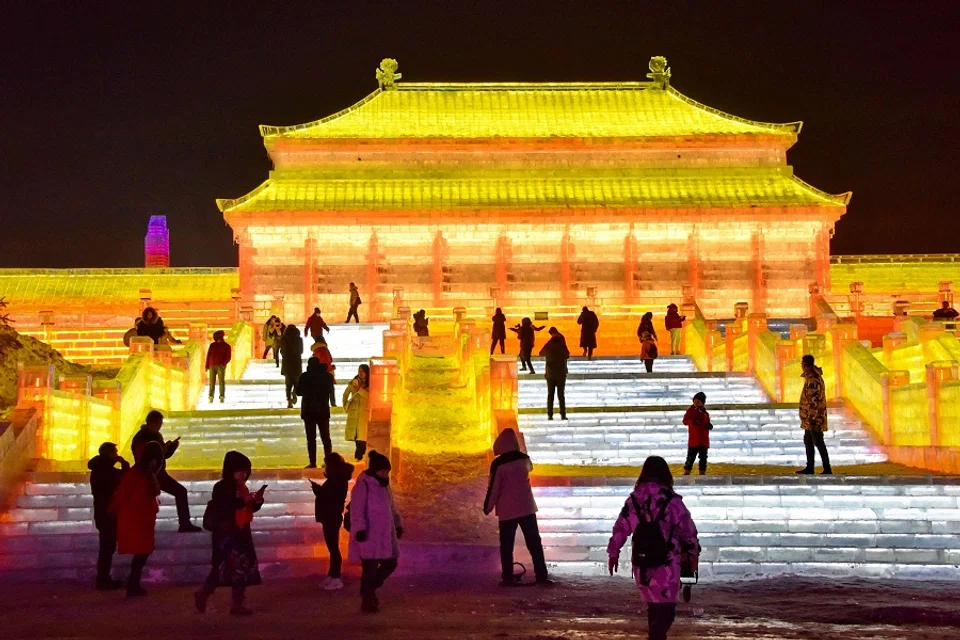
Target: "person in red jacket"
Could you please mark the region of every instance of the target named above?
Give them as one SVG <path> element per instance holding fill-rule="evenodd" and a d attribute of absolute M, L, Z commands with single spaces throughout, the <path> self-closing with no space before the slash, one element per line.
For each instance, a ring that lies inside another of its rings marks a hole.
<path fill-rule="evenodd" d="M 111 510 L 116 517 L 117 533 L 117 549 L 119 554 L 133 554 L 127 585 L 127 597 L 147 596 L 140 583 L 142 571 L 155 546 L 155 525 L 159 506 L 157 498 L 161 492 L 157 474 L 163 466 L 164 455 L 161 446 L 155 442 L 148 442 L 134 466 L 124 472 L 112 499 Z"/>
<path fill-rule="evenodd" d="M 678 312 L 678 308 L 676 304 L 671 303 L 668 308 L 665 318 L 665 327 L 670 333 L 671 355 L 681 355 L 681 349 L 682 329 L 685 316 L 681 316 Z"/>
<path fill-rule="evenodd" d="M 688 452 L 684 468 L 684 475 L 690 475 L 696 457 L 699 456 L 699 475 L 706 475 L 708 450 L 710 445 L 709 433 L 713 428 L 708 411 L 705 408 L 706 395 L 702 392 L 698 392 L 693 398 L 693 405 L 689 407 L 684 416 L 683 422 L 688 428 Z"/>
<path fill-rule="evenodd" d="M 307 336 L 311 336 L 315 339 L 318 340 L 322 339 L 324 330 L 329 333 L 330 329 L 321 316 L 321 309 L 314 307 L 314 313 L 306 320 L 304 334 Z"/>
<path fill-rule="evenodd" d="M 220 330 L 213 334 L 214 342 L 209 345 L 205 367 L 209 374 L 210 381 L 209 394 L 209 403 L 213 402 L 216 383 L 219 378 L 219 397 L 222 404 L 225 400 L 225 373 L 227 364 L 231 361 L 232 353 L 231 347 L 224 339 L 225 335 L 224 331 Z"/>

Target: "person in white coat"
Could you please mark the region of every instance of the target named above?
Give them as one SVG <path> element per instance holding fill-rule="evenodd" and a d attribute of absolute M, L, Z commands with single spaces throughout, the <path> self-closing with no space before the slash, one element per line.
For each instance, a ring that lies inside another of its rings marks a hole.
<path fill-rule="evenodd" d="M 352 537 L 351 542 L 351 554 L 360 558 L 362 570 L 361 579 L 362 612 L 375 613 L 380 609 L 376 592 L 397 568 L 399 553 L 398 541 L 403 535 L 402 521 L 396 508 L 389 482 L 390 462 L 387 457 L 371 450 L 368 457 L 368 469 L 359 476 L 352 491 L 350 509 Z"/>

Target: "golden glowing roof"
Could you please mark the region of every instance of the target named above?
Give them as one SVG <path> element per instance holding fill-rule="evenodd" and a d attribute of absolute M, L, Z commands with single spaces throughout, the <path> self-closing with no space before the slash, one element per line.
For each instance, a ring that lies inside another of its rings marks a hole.
<path fill-rule="evenodd" d="M 618 207 L 623 208 L 777 206 L 845 206 L 851 194 L 830 195 L 816 189 L 793 176 L 789 166 L 768 169 L 664 170 L 571 173 L 567 176 L 532 172 L 516 172 L 511 178 L 501 174 L 488 177 L 476 174 L 460 177 L 431 178 L 386 176 L 378 179 L 366 177 L 324 179 L 310 172 L 274 172 L 269 179 L 249 194 L 238 199 L 218 200 L 219 209 L 226 213 L 297 211 L 469 209 L 485 208 L 510 209 L 537 209 Z"/>
<path fill-rule="evenodd" d="M 703 105 L 666 86 L 653 82 L 626 82 L 622 83 L 507 83 L 491 84 L 469 83 L 397 83 L 394 89 L 376 91 L 349 108 L 317 121 L 291 126 L 260 126 L 261 134 L 268 139 L 396 139 L 451 138 L 474 139 L 507 138 L 670 138 L 703 135 L 776 135 L 793 140 L 800 131 L 801 123 L 773 124 L 746 120 Z"/>

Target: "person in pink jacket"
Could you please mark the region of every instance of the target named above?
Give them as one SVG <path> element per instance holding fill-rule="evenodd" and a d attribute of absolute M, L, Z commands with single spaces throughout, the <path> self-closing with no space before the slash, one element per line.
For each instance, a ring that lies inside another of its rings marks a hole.
<path fill-rule="evenodd" d="M 608 546 L 608 568 L 611 576 L 618 570 L 620 551 L 629 537 L 633 536 L 633 575 L 641 595 L 648 605 L 648 636 L 650 640 L 665 640 L 675 617 L 677 601 L 680 589 L 681 559 L 686 556 L 693 571 L 697 571 L 700 548 L 696 527 L 681 497 L 673 492 L 673 477 L 665 460 L 657 455 L 646 459 L 634 490 L 625 503 L 615 524 Z"/>
<path fill-rule="evenodd" d="M 520 451 L 519 439 L 515 430 L 507 428 L 498 435 L 493 447 L 496 457 L 491 466 L 489 483 L 483 509 L 486 516 L 496 510 L 499 521 L 501 568 L 501 586 L 512 586 L 516 584 L 513 572 L 513 553 L 517 527 L 523 532 L 525 542 L 532 558 L 537 584 L 550 585 L 543 548 L 536 517 L 537 507 L 528 476 L 533 467 L 530 457 Z"/>

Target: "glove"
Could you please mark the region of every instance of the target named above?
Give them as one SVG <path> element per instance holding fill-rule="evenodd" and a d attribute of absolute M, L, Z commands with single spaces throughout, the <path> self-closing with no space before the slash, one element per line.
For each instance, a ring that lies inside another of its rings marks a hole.
<path fill-rule="evenodd" d="M 714 425 L 712 423 L 708 423 L 706 427 L 708 431 L 712 431 L 714 429 Z"/>
<path fill-rule="evenodd" d="M 361 530 L 356 533 L 356 540 L 361 543 L 366 542 L 367 538 L 368 538 L 368 534 L 366 530 Z"/>
<path fill-rule="evenodd" d="M 401 527 L 396 527 L 396 533 L 397 539 L 398 539 L 402 538 L 403 534 L 403 528 Z"/>

